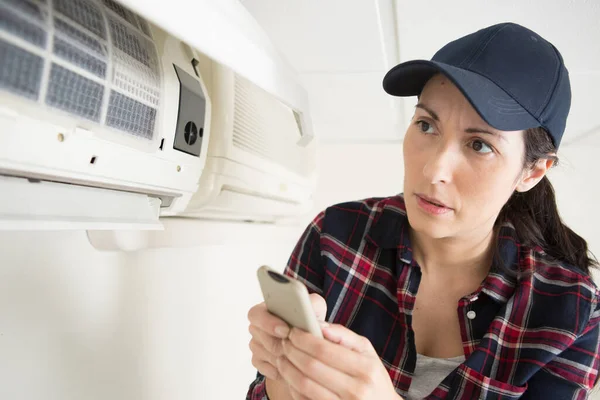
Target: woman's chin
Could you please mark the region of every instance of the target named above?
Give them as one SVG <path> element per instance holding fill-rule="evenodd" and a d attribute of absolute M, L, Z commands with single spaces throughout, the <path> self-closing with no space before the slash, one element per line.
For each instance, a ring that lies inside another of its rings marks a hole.
<path fill-rule="evenodd" d="M 440 239 L 452 236 L 453 231 L 452 225 L 449 221 L 445 221 L 434 219 L 419 215 L 418 210 L 414 210 L 414 213 L 407 210 L 407 213 L 410 226 L 412 230 L 420 234 L 433 239 Z"/>

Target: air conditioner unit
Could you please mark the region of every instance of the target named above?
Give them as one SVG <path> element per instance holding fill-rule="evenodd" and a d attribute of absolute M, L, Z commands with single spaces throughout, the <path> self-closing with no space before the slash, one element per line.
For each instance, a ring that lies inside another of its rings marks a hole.
<path fill-rule="evenodd" d="M 161 229 L 159 217 L 179 216 L 220 220 L 273 222 L 301 214 L 310 209 L 315 173 L 315 147 L 307 107 L 295 107 L 237 72 L 236 65 L 228 65 L 204 54 L 201 47 L 214 50 L 214 43 L 179 39 L 113 0 L 0 0 L 0 229 Z M 275 73 L 292 80 L 289 70 Z M 233 47 L 241 43 L 224 41 L 223 45 Z M 209 3 L 201 3 L 197 7 L 211 7 Z M 223 40 L 216 37 L 202 40 Z"/>

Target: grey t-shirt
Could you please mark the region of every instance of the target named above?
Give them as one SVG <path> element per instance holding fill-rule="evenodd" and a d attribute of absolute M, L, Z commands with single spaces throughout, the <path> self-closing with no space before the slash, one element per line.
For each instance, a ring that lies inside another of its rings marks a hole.
<path fill-rule="evenodd" d="M 461 356 L 450 358 L 435 358 L 417 354 L 416 366 L 406 400 L 419 400 L 429 395 L 440 383 L 448 375 L 458 366 L 465 361 L 465 357 Z"/>

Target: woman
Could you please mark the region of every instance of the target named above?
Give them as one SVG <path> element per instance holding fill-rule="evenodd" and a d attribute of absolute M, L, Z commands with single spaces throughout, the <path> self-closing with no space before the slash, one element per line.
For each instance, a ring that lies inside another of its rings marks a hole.
<path fill-rule="evenodd" d="M 296 329 L 289 329 L 283 321 L 268 313 L 262 303 L 249 311 L 253 365 L 260 371 L 248 394 L 249 399 L 314 399 L 585 399 L 597 381 L 599 364 L 599 293 L 588 271 L 597 264 L 588 254 L 587 243 L 560 221 L 547 171 L 555 162 L 570 106 L 569 76 L 559 52 L 539 35 L 517 24 L 493 25 L 445 45 L 430 61 L 412 61 L 395 66 L 384 78 L 384 88 L 391 95 L 420 97 L 404 140 L 404 195 L 334 205 L 317 216 L 300 239 L 284 273 L 307 284 L 317 316 L 330 322 L 323 325 L 324 340 Z"/>

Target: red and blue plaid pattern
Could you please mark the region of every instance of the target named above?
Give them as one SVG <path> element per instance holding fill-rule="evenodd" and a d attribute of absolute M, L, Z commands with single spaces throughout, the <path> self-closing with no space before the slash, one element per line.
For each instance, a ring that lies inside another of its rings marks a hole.
<path fill-rule="evenodd" d="M 445 378 L 426 399 L 586 399 L 598 378 L 599 363 L 600 323 L 599 291 L 589 276 L 576 268 L 553 261 L 539 248 L 533 249 L 520 245 L 513 228 L 508 224 L 501 228 L 499 236 L 500 256 L 506 265 L 518 273 L 515 278 L 501 269 L 493 268 L 478 290 L 460 300 L 457 309 L 466 360 Z M 285 270 L 286 274 L 305 283 L 310 292 L 317 292 L 326 299 L 328 307 L 327 320 L 347 327 L 370 340 L 388 371 L 398 393 L 404 397 L 409 389 L 416 362 L 416 350 L 411 326 L 412 312 L 421 276 L 420 268 L 412 257 L 405 206 L 402 195 L 388 198 L 376 198 L 336 205 L 319 214 L 308 227 L 298 242 Z M 247 395 L 250 400 L 266 399 L 264 377 L 258 374 Z M 475 319 L 467 318 L 468 311 L 475 311 Z"/>

